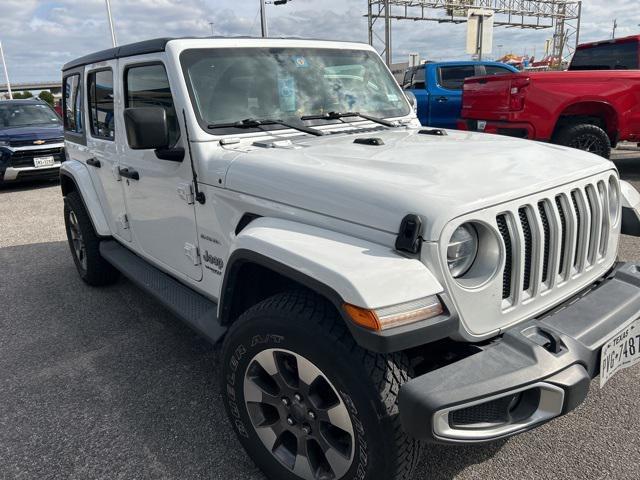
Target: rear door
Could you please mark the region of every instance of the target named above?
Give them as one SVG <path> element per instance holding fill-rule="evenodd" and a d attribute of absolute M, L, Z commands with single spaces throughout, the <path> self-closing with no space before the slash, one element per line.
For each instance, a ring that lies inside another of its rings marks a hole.
<path fill-rule="evenodd" d="M 462 105 L 462 90 L 465 78 L 476 76 L 475 65 L 442 65 L 434 70 L 433 86 L 429 100 L 430 102 L 430 125 L 447 128 L 456 128 L 458 118 L 460 117 Z"/>
<path fill-rule="evenodd" d="M 117 238 L 130 242 L 132 238 L 125 207 L 123 185 L 118 172 L 119 153 L 118 148 L 118 141 L 125 134 L 121 124 L 116 124 L 115 107 L 114 99 L 121 97 L 113 77 L 116 70 L 116 60 L 111 60 L 86 68 L 86 92 L 87 146 L 91 154 L 85 161 L 113 233 Z"/>
<path fill-rule="evenodd" d="M 188 191 L 192 185 L 192 173 L 188 154 L 183 161 L 171 161 L 159 159 L 153 150 L 132 150 L 123 135 L 119 142 L 121 149 L 120 171 L 127 169 L 128 178 L 122 178 L 127 206 L 127 213 L 138 251 L 169 272 L 198 281 L 202 279 L 202 267 L 199 259 L 194 200 L 178 193 Z M 121 73 L 120 80 L 123 90 L 123 109 L 134 107 L 161 107 L 165 109 L 169 123 L 171 146 L 182 146 L 187 150 L 186 137 L 182 134 L 170 83 L 165 65 L 157 59 L 143 62 L 138 59 L 121 59 L 120 69 Z"/>

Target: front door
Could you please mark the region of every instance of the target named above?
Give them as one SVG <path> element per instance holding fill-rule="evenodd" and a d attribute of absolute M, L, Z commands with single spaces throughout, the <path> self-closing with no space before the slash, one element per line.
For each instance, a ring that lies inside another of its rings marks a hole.
<path fill-rule="evenodd" d="M 138 251 L 169 271 L 198 281 L 202 279 L 202 269 L 197 249 L 197 236 L 194 204 L 184 195 L 180 197 L 179 190 L 185 191 L 192 183 L 192 173 L 188 155 L 182 162 L 162 160 L 157 157 L 154 150 L 132 150 L 123 137 L 120 166 L 129 220 Z M 164 107 L 170 127 L 170 137 L 172 145 L 186 145 L 184 136 L 181 132 L 165 67 L 161 62 L 125 63 L 121 60 L 121 67 L 124 97 L 124 108 L 135 107 Z"/>
<path fill-rule="evenodd" d="M 432 90 L 430 98 L 430 111 L 432 119 L 431 124 L 442 127 L 455 129 L 457 125 L 457 121 L 461 114 L 462 102 L 462 90 L 465 78 L 475 76 L 475 69 L 473 65 L 448 65 L 437 68 L 437 78 L 435 83 L 436 87 Z"/>

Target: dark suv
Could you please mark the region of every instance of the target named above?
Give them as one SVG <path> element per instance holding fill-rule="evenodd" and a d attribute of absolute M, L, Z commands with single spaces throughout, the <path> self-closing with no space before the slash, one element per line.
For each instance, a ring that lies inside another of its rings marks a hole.
<path fill-rule="evenodd" d="M 58 178 L 60 165 L 65 158 L 62 123 L 56 112 L 45 102 L 38 100 L 9 100 L 0 102 L 0 183 L 4 182 L 37 178 Z"/>

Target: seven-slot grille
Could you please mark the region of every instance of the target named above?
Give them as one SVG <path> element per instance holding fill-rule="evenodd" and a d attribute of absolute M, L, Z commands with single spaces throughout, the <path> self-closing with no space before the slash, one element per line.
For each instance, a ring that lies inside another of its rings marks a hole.
<path fill-rule="evenodd" d="M 497 215 L 496 220 L 499 232 L 503 242 L 505 257 L 502 294 L 504 309 L 519 304 L 578 276 L 607 255 L 608 238 L 611 225 L 608 202 L 607 182 L 602 180 L 546 198 Z"/>

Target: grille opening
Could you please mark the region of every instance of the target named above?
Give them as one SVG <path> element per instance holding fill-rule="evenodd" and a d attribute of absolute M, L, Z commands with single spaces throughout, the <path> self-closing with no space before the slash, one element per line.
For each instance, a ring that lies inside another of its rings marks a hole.
<path fill-rule="evenodd" d="M 539 407 L 541 399 L 541 392 L 538 387 L 522 392 L 507 395 L 487 402 L 450 412 L 449 417 L 449 423 L 453 428 L 474 430 L 472 429 L 478 429 L 496 427 L 521 421 L 531 417 Z"/>
<path fill-rule="evenodd" d="M 538 208 L 540 215 L 542 223 L 544 242 L 543 261 L 542 282 L 547 282 L 548 278 L 548 270 L 550 255 L 550 230 L 549 223 L 545 207 L 544 206 L 544 202 L 538 202 Z"/>
<path fill-rule="evenodd" d="M 578 263 L 580 255 L 580 251 L 579 247 L 580 245 L 580 241 L 583 235 L 581 228 L 582 224 L 581 212 L 578 206 L 577 195 L 575 190 L 571 192 L 571 197 L 573 206 L 576 216 L 576 233 L 577 231 L 575 246 L 573 264 L 575 268 L 579 267 Z"/>
<path fill-rule="evenodd" d="M 532 256 L 532 234 L 526 207 L 521 207 L 518 211 L 521 224 L 523 230 L 524 238 L 525 259 L 523 277 L 523 290 L 528 291 L 530 287 Z"/>
<path fill-rule="evenodd" d="M 556 196 L 555 200 L 559 215 L 561 224 L 561 229 L 559 237 L 560 253 L 560 261 L 558 267 L 558 274 L 563 275 L 564 271 L 564 262 L 567 239 L 566 232 L 566 220 L 560 196 Z"/>
<path fill-rule="evenodd" d="M 588 255 L 589 263 L 594 264 L 597 256 L 598 234 L 600 226 L 598 222 L 598 211 L 597 202 L 599 201 L 596 193 L 593 187 L 589 185 L 586 190 L 588 207 L 591 215 L 592 225 L 588 248 Z"/>
<path fill-rule="evenodd" d="M 505 249 L 505 265 L 503 275 L 503 279 L 502 298 L 507 300 L 511 295 L 511 286 L 512 264 L 512 244 L 505 215 L 498 215 L 496 218 L 497 225 L 503 240 Z"/>
<path fill-rule="evenodd" d="M 599 201 L 601 206 L 602 214 L 601 231 L 599 248 L 599 252 L 600 256 L 604 256 L 606 252 L 607 241 L 609 226 L 608 217 L 609 213 L 607 191 L 604 182 L 600 181 L 598 184 Z"/>

